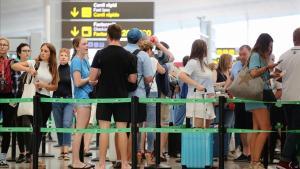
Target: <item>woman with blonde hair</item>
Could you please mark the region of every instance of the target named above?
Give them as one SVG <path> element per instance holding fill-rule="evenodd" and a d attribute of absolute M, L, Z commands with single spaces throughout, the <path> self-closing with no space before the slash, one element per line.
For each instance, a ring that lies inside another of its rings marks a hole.
<path fill-rule="evenodd" d="M 70 53 L 69 49 L 63 48 L 61 48 L 59 54 L 59 59 L 60 65 L 58 66 L 58 70 L 60 78 L 57 90 L 53 93 L 53 97 L 56 98 L 72 98 L 72 88 L 71 83 L 70 68 L 69 63 L 70 57 Z M 72 124 L 73 116 L 73 104 L 71 103 L 53 103 L 52 105 L 54 121 L 57 128 L 71 128 Z M 69 160 L 70 158 L 68 155 L 68 149 L 71 145 L 71 134 L 69 133 L 57 133 L 58 140 L 58 144 L 61 148 L 60 156 L 58 158 L 61 160 Z"/>

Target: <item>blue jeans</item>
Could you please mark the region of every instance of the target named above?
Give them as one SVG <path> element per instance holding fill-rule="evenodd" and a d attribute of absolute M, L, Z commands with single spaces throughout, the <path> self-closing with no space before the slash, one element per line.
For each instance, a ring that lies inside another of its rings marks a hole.
<path fill-rule="evenodd" d="M 224 111 L 225 111 L 224 114 L 225 115 L 224 120 L 224 127 L 229 128 L 235 127 L 234 126 L 234 112 L 230 110 L 225 108 Z M 224 154 L 226 157 L 229 151 L 229 146 L 231 133 L 226 133 L 224 139 Z M 218 134 L 214 134 L 214 146 L 214 157 L 218 156 L 218 144 L 219 146 L 218 140 L 219 142 Z M 214 123 L 219 123 L 220 121 L 219 107 L 216 106 L 215 109 L 216 119 L 215 117 Z"/>
<path fill-rule="evenodd" d="M 284 161 L 288 161 L 288 162 L 292 161 L 295 162 L 297 161 L 296 156 L 297 158 L 297 151 L 299 151 L 300 141 L 300 134 L 298 133 L 287 133 L 285 142 L 283 150 L 281 159 Z M 284 107 L 286 118 L 288 129 L 289 130 L 299 130 L 300 128 L 300 105 L 285 105 Z"/>
<path fill-rule="evenodd" d="M 186 115 L 186 104 L 181 104 L 179 105 L 173 105 L 171 111 L 172 116 L 172 120 L 171 120 L 175 126 L 182 125 L 185 119 Z M 180 98 L 178 93 L 176 96 L 176 98 Z"/>
<path fill-rule="evenodd" d="M 156 105 L 155 103 L 153 104 L 147 104 L 147 114 L 146 123 L 146 127 L 155 127 L 156 125 Z M 148 152 L 152 152 L 154 151 L 154 147 L 155 133 L 147 133 L 147 145 L 146 149 Z M 149 96 L 147 97 L 152 98 L 156 98 L 158 97 L 158 93 L 156 92 L 150 92 Z"/>
<path fill-rule="evenodd" d="M 71 128 L 73 121 L 73 104 L 65 103 L 53 103 L 52 105 L 53 115 L 56 127 L 59 128 Z M 71 144 L 71 133 L 57 133 L 58 141 L 59 146 L 70 146 Z"/>

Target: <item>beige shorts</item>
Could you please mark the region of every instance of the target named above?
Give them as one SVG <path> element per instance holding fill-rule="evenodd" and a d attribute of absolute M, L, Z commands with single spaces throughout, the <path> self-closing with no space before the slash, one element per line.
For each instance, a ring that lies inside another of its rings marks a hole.
<path fill-rule="evenodd" d="M 170 108 L 169 104 L 161 104 L 161 123 L 165 123 L 168 124 L 170 119 Z M 161 93 L 161 98 L 166 98 L 166 97 L 165 95 Z"/>

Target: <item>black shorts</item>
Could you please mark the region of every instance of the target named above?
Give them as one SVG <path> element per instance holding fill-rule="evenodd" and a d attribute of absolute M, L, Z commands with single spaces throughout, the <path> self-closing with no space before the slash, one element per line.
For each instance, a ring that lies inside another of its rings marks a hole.
<path fill-rule="evenodd" d="M 96 116 L 97 120 L 111 121 L 112 114 L 115 122 L 130 122 L 131 118 L 130 114 L 130 109 L 128 105 L 128 103 L 117 103 L 119 104 L 113 103 L 98 104 L 100 103 L 97 104 Z"/>
<path fill-rule="evenodd" d="M 141 123 L 146 121 L 146 117 L 147 113 L 146 110 L 147 112 L 146 108 L 146 104 L 144 103 L 139 103 L 138 106 L 138 108 L 136 116 L 136 121 L 137 123 Z M 131 111 L 131 107 L 129 104 L 129 108 Z"/>
<path fill-rule="evenodd" d="M 235 107 L 234 111 L 235 115 L 235 128 L 244 129 L 250 129 L 254 128 L 251 126 L 253 126 L 252 113 L 248 111 L 245 110 L 245 104 L 243 103 L 235 103 Z"/>

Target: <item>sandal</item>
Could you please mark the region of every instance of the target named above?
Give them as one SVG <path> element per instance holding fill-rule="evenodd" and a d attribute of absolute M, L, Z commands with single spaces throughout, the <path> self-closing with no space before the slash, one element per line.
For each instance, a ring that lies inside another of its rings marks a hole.
<path fill-rule="evenodd" d="M 65 153 L 63 159 L 63 160 L 67 161 L 71 159 L 70 158 L 68 154 L 69 153 Z"/>
<path fill-rule="evenodd" d="M 73 167 L 71 163 L 69 166 L 68 164 L 68 168 L 73 169 L 88 169 L 95 168 L 89 164 L 86 164 L 82 167 Z"/>
<path fill-rule="evenodd" d="M 58 160 L 63 160 L 64 159 L 65 153 L 61 153 L 59 157 L 58 156 Z"/>

